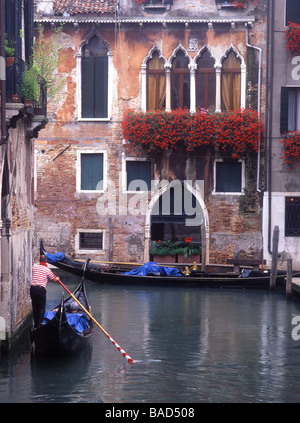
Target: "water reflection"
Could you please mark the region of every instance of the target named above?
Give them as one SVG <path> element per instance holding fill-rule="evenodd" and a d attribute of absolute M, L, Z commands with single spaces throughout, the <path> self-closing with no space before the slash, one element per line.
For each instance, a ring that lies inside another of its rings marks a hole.
<path fill-rule="evenodd" d="M 177 403 L 206 402 L 299 402 L 300 374 L 298 359 L 300 343 L 291 339 L 291 323 L 293 315 L 300 315 L 300 299 L 286 301 L 284 292 L 182 288 L 136 287 L 132 288 L 102 286 L 88 281 L 87 292 L 92 308 L 93 315 L 113 338 L 136 362 L 132 365 L 127 363 L 119 351 L 97 327 L 94 331 L 92 349 L 72 358 L 51 360 L 32 357 L 29 344 L 23 343 L 23 350 L 10 358 L 0 360 L 0 402 L 93 402 L 116 403 L 168 402 Z M 61 295 L 61 288 L 53 284 L 48 287 L 48 299 L 49 307 L 56 304 Z M 71 283 L 67 277 L 62 283 L 68 282 L 68 289 L 76 288 L 77 280 Z"/>

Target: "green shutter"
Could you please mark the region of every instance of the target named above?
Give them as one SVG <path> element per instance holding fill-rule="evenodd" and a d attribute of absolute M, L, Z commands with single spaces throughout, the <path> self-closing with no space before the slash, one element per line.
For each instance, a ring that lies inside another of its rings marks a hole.
<path fill-rule="evenodd" d="M 281 87 L 281 96 L 280 115 L 280 133 L 282 134 L 288 131 L 288 108 L 289 92 L 289 88 L 287 87 Z"/>
<path fill-rule="evenodd" d="M 92 118 L 96 116 L 94 116 L 94 77 L 95 79 L 94 72 L 94 57 L 83 57 L 82 60 L 82 117 L 88 118 Z"/>
<path fill-rule="evenodd" d="M 81 154 L 81 190 L 99 190 L 103 189 L 103 154 L 101 153 L 89 154 L 91 153 Z"/>
<path fill-rule="evenodd" d="M 94 92 L 95 98 L 95 118 L 107 118 L 107 111 L 108 89 L 108 56 L 101 56 L 99 57 L 95 57 L 95 94 Z"/>
<path fill-rule="evenodd" d="M 151 162 L 147 161 L 127 161 L 127 167 L 126 165 L 127 175 L 127 190 L 128 188 L 130 183 L 136 180 L 141 180 L 145 182 L 146 182 L 148 190 L 149 192 L 151 189 Z"/>

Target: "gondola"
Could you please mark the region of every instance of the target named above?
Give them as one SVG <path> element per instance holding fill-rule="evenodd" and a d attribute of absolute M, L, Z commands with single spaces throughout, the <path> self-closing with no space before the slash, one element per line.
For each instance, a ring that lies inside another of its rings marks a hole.
<path fill-rule="evenodd" d="M 102 284 L 134 286 L 138 285 L 161 286 L 205 287 L 226 288 L 241 288 L 266 289 L 270 288 L 271 274 L 270 270 L 266 270 L 244 269 L 241 273 L 229 272 L 206 272 L 199 270 L 193 270 L 193 266 L 189 266 L 186 272 L 184 267 L 176 272 L 166 272 L 167 267 L 154 263 L 148 263 L 153 265 L 148 273 L 135 271 L 132 267 L 128 268 L 129 266 L 101 264 L 90 262 L 85 272 L 86 279 Z M 63 253 L 52 254 L 47 252 L 42 245 L 41 249 L 48 258 L 48 262 L 58 268 L 75 275 L 82 276 L 83 272 L 83 262 L 78 260 L 74 260 Z M 276 280 L 276 288 L 285 287 L 286 277 L 286 272 L 278 269 Z"/>
<path fill-rule="evenodd" d="M 40 327 L 31 329 L 31 335 L 32 349 L 35 354 L 41 355 L 68 356 L 79 352 L 90 346 L 92 330 L 92 323 L 79 306 L 77 314 L 71 313 L 70 307 L 74 300 L 71 296 L 65 299 L 62 298 L 60 303 L 50 311 L 45 313 L 44 322 Z M 72 295 L 89 311 L 89 305 L 85 290 L 84 278 L 81 282 Z"/>

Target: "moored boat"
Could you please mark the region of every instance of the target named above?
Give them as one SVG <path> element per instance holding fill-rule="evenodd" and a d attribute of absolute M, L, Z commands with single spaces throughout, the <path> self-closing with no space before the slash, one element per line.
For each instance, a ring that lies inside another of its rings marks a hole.
<path fill-rule="evenodd" d="M 174 267 L 163 266 L 157 263 L 150 262 L 138 267 L 136 265 L 128 263 L 102 263 L 90 262 L 85 271 L 85 275 L 86 279 L 102 284 L 121 285 L 145 285 L 197 287 L 236 288 L 241 288 L 266 289 L 270 287 L 271 275 L 270 270 L 266 270 L 244 269 L 239 273 L 231 271 L 213 272 L 202 271 L 193 266 L 179 266 L 176 272 Z M 48 256 L 48 262 L 61 269 L 77 276 L 83 276 L 84 263 L 78 260 L 74 260 L 63 253 L 49 254 L 42 245 L 42 251 Z M 276 287 L 285 287 L 286 272 L 278 269 L 276 277 Z M 143 268 L 148 266 L 148 271 Z"/>

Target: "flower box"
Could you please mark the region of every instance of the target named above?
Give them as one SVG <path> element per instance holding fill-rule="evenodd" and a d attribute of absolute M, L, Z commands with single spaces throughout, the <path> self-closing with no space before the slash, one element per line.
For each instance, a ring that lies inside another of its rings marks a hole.
<path fill-rule="evenodd" d="M 175 263 L 176 259 L 176 255 L 161 255 L 163 256 L 158 255 L 154 255 L 154 262 L 161 264 L 164 264 Z"/>
<path fill-rule="evenodd" d="M 184 254 L 178 254 L 177 257 L 177 262 L 180 263 L 192 263 L 196 262 L 198 265 L 201 261 L 201 254 L 199 253 L 200 254 L 195 254 L 185 257 L 184 258 Z"/>

